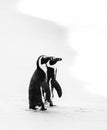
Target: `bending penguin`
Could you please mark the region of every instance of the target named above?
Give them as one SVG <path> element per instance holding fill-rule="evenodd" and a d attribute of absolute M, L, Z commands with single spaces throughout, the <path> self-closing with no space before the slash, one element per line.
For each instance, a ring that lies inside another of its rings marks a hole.
<path fill-rule="evenodd" d="M 52 99 L 54 96 L 53 89 L 55 89 L 56 90 L 59 97 L 63 96 L 62 95 L 62 91 L 61 87 L 56 79 L 57 71 L 57 67 L 56 69 L 55 65 L 57 62 L 63 60 L 61 58 L 57 58 L 53 57 L 47 62 L 46 67 L 47 65 L 47 82 L 49 86 L 51 95 L 50 98 L 50 100 L 48 101 L 50 104 L 50 106 L 54 106 L 52 100 Z M 47 99 L 46 100 L 47 102 Z"/>
<path fill-rule="evenodd" d="M 43 99 L 42 94 L 43 96 L 42 92 L 43 90 L 41 89 L 45 89 L 46 93 L 46 100 L 50 101 L 48 100 L 50 100 L 50 93 L 48 84 L 46 82 L 46 69 L 45 71 L 46 67 L 46 63 L 52 58 L 50 57 L 46 57 L 48 56 L 41 55 L 37 60 L 37 68 L 34 73 L 31 79 L 29 86 L 29 109 L 31 109 L 36 110 L 37 108 L 37 106 L 41 106 L 41 110 L 46 110 L 46 108 L 45 108 Z"/>

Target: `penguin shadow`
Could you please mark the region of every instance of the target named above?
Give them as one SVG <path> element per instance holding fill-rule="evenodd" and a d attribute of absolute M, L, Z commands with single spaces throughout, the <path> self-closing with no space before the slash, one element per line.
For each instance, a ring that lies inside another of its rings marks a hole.
<path fill-rule="evenodd" d="M 2 14 L 0 20 L 0 34 L 1 36 L 0 43 L 4 43 L 3 44 L 2 48 L 6 50 L 7 50 L 8 56 L 10 61 L 9 66 L 10 67 L 8 71 L 11 70 L 11 66 L 14 60 L 14 66 L 21 65 L 30 66 L 34 61 L 34 65 L 36 61 L 36 57 L 37 57 L 42 54 L 46 55 L 50 55 L 60 57 L 62 58 L 62 62 L 58 67 L 58 79 L 61 85 L 63 90 L 63 94 L 65 93 L 64 91 L 69 91 L 69 95 L 71 92 L 71 98 L 77 91 L 78 88 L 79 92 L 81 91 L 81 86 L 83 86 L 84 82 L 79 81 L 79 80 L 72 76 L 67 73 L 69 73 L 69 69 L 73 64 L 75 59 L 78 54 L 78 53 L 69 46 L 68 39 L 68 32 L 69 34 L 68 28 L 62 26 L 54 22 L 50 21 L 40 18 L 38 18 L 26 15 L 20 12 L 15 8 L 16 4 L 14 6 L 14 3 L 19 1 L 18 0 L 14 1 L 10 1 L 4 0 L 4 2 L 0 2 L 0 6 L 2 6 L 0 14 Z M 19 82 L 21 81 L 22 77 L 23 77 L 28 73 L 24 73 L 19 77 L 18 75 Z M 25 67 L 24 72 L 25 72 L 29 71 L 27 67 Z M 3 50 L 2 52 L 1 50 L 0 54 L 4 54 Z M 6 4 L 8 8 L 4 8 Z M 16 70 L 14 68 L 14 74 Z M 11 82 L 16 82 L 16 80 L 15 80 Z M 22 89 L 20 86 L 18 89 Z M 35 58 L 30 58 L 33 57 Z"/>

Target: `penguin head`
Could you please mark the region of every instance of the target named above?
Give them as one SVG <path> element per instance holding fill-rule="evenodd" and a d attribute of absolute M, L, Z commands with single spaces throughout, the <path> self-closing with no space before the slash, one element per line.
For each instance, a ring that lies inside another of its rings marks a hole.
<path fill-rule="evenodd" d="M 42 56 L 41 60 L 41 64 L 45 64 L 53 58 L 48 56 L 42 55 L 41 58 Z"/>
<path fill-rule="evenodd" d="M 40 68 L 40 66 L 46 64 L 50 59 L 51 61 L 52 57 L 44 55 L 42 55 L 38 57 L 37 62 L 37 64 Z"/>
<path fill-rule="evenodd" d="M 53 55 L 47 63 L 46 62 L 47 67 L 49 67 L 54 68 L 56 63 L 57 63 L 57 62 L 62 60 L 62 58 L 53 57 Z"/>
<path fill-rule="evenodd" d="M 44 55 L 42 55 L 38 57 L 37 61 L 36 65 L 37 63 L 37 68 L 39 69 L 43 69 L 41 70 L 46 71 L 46 64 L 50 59 L 51 61 L 52 57 Z"/>
<path fill-rule="evenodd" d="M 62 61 L 62 58 L 59 58 L 53 57 L 49 60 L 49 64 L 52 65 L 56 64 L 58 61 Z"/>

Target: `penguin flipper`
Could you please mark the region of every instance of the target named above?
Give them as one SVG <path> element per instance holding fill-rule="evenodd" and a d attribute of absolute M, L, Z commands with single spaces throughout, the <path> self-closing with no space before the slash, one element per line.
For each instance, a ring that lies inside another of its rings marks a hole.
<path fill-rule="evenodd" d="M 56 90 L 59 97 L 63 96 L 62 95 L 62 89 L 58 82 L 56 80 L 52 80 L 51 83 L 52 87 L 56 89 L 54 90 Z"/>

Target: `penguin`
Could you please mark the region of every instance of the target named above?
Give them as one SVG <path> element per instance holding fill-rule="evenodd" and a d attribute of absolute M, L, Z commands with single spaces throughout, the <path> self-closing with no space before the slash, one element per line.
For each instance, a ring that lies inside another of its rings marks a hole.
<path fill-rule="evenodd" d="M 40 55 L 42 56 L 39 56 L 36 63 L 37 67 L 34 73 L 31 78 L 29 86 L 28 94 L 29 96 L 28 95 L 29 101 L 29 109 L 31 109 L 36 110 L 37 108 L 37 106 L 41 106 L 41 110 L 47 110 L 44 105 L 43 97 L 42 94 L 44 88 L 46 92 L 46 100 L 48 100 L 49 102 L 50 98 L 50 93 L 48 84 L 46 80 L 47 79 L 46 74 L 46 64 L 51 58 L 52 57 L 48 57 L 44 55 Z"/>
<path fill-rule="evenodd" d="M 51 95 L 50 98 L 50 100 L 48 101 L 50 104 L 50 106 L 54 106 L 52 100 L 52 99 L 54 96 L 53 89 L 55 89 L 59 97 L 63 96 L 62 95 L 62 89 L 56 78 L 57 74 L 57 67 L 56 69 L 55 65 L 57 62 L 62 60 L 62 58 L 59 58 L 53 57 L 46 63 L 47 69 L 47 82 L 49 86 Z"/>

